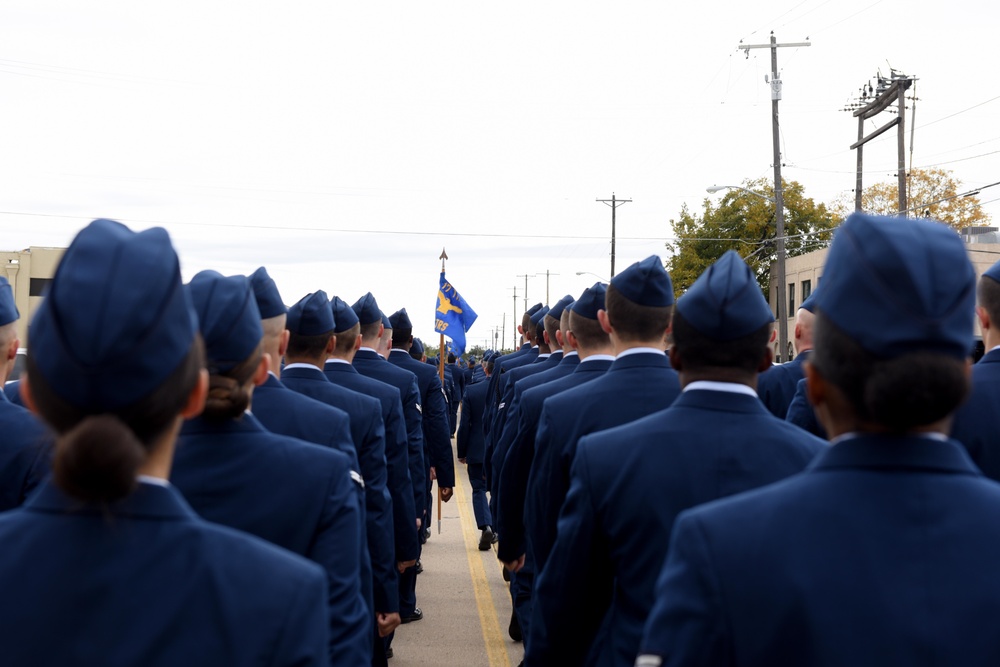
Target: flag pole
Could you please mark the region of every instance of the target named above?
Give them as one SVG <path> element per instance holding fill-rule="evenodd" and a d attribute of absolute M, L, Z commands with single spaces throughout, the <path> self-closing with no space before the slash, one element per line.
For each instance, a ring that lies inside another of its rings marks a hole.
<path fill-rule="evenodd" d="M 439 366 L 438 370 L 442 388 L 444 387 L 444 362 L 445 358 L 444 353 L 444 335 L 442 331 L 439 340 Z M 440 485 L 438 482 L 437 489 L 437 531 L 439 535 L 441 534 L 442 522 L 442 498 Z M 442 248 L 442 252 L 439 258 L 441 261 L 441 273 L 445 274 L 445 263 L 448 257 L 444 248 Z"/>

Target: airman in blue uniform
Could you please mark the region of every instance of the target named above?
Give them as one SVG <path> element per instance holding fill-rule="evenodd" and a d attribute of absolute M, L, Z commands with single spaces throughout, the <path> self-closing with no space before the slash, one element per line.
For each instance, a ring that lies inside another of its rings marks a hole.
<path fill-rule="evenodd" d="M 372 621 L 361 580 L 364 537 L 363 516 L 357 491 L 361 477 L 351 470 L 351 459 L 339 452 L 268 431 L 248 412 L 254 388 L 268 377 L 269 358 L 263 356 L 261 319 L 249 280 L 244 276 L 225 277 L 213 271 L 202 271 L 185 287 L 197 312 L 210 377 L 205 412 L 183 425 L 170 478 L 194 509 L 206 519 L 250 533 L 321 564 L 327 573 L 330 614 L 330 656 L 335 663 L 350 655 L 351 664 L 369 664 L 373 646 Z"/>
<path fill-rule="evenodd" d="M 972 368 L 972 387 L 969 398 L 956 412 L 950 436 L 964 445 L 972 459 L 987 477 L 1000 481 L 1000 329 L 1000 261 L 988 269 L 979 280 L 977 290 L 978 304 L 976 309 L 986 353 Z"/>
<path fill-rule="evenodd" d="M 803 365 L 813 347 L 813 335 L 814 309 L 816 290 L 802 302 L 797 312 L 792 341 L 796 354 L 793 359 L 783 364 L 772 366 L 765 372 L 760 373 L 757 385 L 757 392 L 765 406 L 773 414 L 780 419 L 785 419 L 796 391 L 797 382 L 804 377 Z"/>
<path fill-rule="evenodd" d="M 468 385 L 463 396 L 461 418 L 457 436 L 457 455 L 460 462 L 466 464 L 472 492 L 473 509 L 477 526 L 481 532 L 479 550 L 489 550 L 497 538 L 493 529 L 494 524 L 487 497 L 487 486 L 484 467 L 485 455 L 485 441 L 481 422 L 484 416 L 488 387 L 488 383 L 482 382 Z"/>
<path fill-rule="evenodd" d="M 397 572 L 394 552 L 392 500 L 387 487 L 387 474 L 385 450 L 385 433 L 379 400 L 331 383 L 321 369 L 335 345 L 334 331 L 335 323 L 327 295 L 321 290 L 305 296 L 289 309 L 286 323 L 290 334 L 282 380 L 288 388 L 345 411 L 350 415 L 351 432 L 358 455 L 365 490 L 366 534 L 372 569 L 374 592 L 374 616 L 380 635 L 385 636 L 398 624 L 396 616 L 399 612 Z"/>
<path fill-rule="evenodd" d="M 678 517 L 635 665 L 905 665 L 926 664 L 988 666 L 1000 661 L 1000 637 L 984 630 L 983 620 L 1000 617 L 1000 583 L 994 575 L 1000 555 L 1000 486 L 982 475 L 961 445 L 947 436 L 951 415 L 969 391 L 968 364 L 975 300 L 975 275 L 962 240 L 950 227 L 928 220 L 855 214 L 841 226 L 830 249 L 816 306 L 815 348 L 806 368 L 809 397 L 833 441 L 805 472 L 764 488 L 687 510 Z"/>
<path fill-rule="evenodd" d="M 570 489 L 560 515 L 557 538 L 543 574 L 538 580 L 525 665 L 582 664 L 629 667 L 634 663 L 644 623 L 652 605 L 655 582 L 666 555 L 672 523 L 680 511 L 711 500 L 768 484 L 801 471 L 826 445 L 770 414 L 753 389 L 758 373 L 769 366 L 772 354 L 768 344 L 774 319 L 751 269 L 731 250 L 708 268 L 678 301 L 672 323 L 673 343 L 669 356 L 684 390 L 671 407 L 630 423 L 581 438 L 572 467 Z M 656 502 L 650 502 L 650 489 L 657 489 Z"/>
<path fill-rule="evenodd" d="M 58 432 L 54 463 L 56 474 L 20 509 L 0 514 L 0 588 L 0 639 L 4 664 L 119 667 L 279 665 L 353 665 L 351 653 L 330 657 L 326 575 L 320 566 L 248 534 L 202 520 L 168 481 L 179 421 L 201 411 L 207 389 L 197 321 L 181 283 L 179 263 L 166 232 L 156 227 L 136 234 L 116 222 L 99 219 L 80 232 L 62 257 L 49 293 L 35 314 L 25 390 L 29 405 Z"/>
<path fill-rule="evenodd" d="M 531 519 L 526 526 L 537 572 L 542 572 L 555 537 L 557 517 L 569 487 L 569 472 L 579 439 L 585 435 L 629 422 L 669 406 L 680 392 L 678 377 L 664 353 L 674 301 L 672 284 L 659 257 L 652 256 L 632 265 L 613 278 L 607 289 L 605 310 L 598 311 L 599 322 L 610 336 L 616 355 L 615 361 L 604 375 L 583 386 L 571 389 L 544 400 L 536 438 L 536 450 L 526 497 L 525 516 Z"/>
<path fill-rule="evenodd" d="M 5 394 L 0 393 L 0 494 L 0 511 L 14 508 L 22 504 L 28 496 L 48 475 L 50 470 L 51 434 L 39 420 L 27 410 L 9 400 Z M 19 344 L 16 331 L 16 323 L 19 318 L 11 286 L 5 277 L 0 276 L 0 359 L 0 383 L 5 382 L 10 363 L 16 355 Z"/>

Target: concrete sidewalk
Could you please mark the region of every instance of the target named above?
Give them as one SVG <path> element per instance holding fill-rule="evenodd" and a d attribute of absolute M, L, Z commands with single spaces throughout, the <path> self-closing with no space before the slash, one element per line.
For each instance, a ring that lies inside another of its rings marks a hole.
<path fill-rule="evenodd" d="M 422 562 L 424 570 L 417 581 L 417 604 L 424 614 L 423 620 L 402 626 L 397 630 L 393 645 L 395 657 L 389 661 L 390 667 L 445 666 L 478 667 L 517 667 L 523 656 L 522 644 L 510 639 L 507 632 L 511 614 L 511 599 L 494 550 L 482 552 L 478 550 L 480 533 L 475 524 L 467 468 L 456 461 L 456 496 L 442 507 L 441 531 L 439 535 L 436 506 L 431 526 L 432 536 L 423 547 Z"/>

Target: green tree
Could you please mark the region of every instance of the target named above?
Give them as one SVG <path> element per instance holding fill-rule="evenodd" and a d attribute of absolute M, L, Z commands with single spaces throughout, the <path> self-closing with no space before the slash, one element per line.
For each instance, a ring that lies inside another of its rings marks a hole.
<path fill-rule="evenodd" d="M 666 264 L 676 295 L 682 294 L 702 272 L 728 250 L 733 249 L 744 258 L 755 273 L 764 294 L 769 295 L 770 268 L 776 257 L 773 188 L 766 179 L 744 182 L 742 187 L 765 196 L 761 197 L 736 189 L 728 190 L 716 206 L 706 197 L 700 215 L 693 214 L 685 204 L 678 218 L 669 221 L 675 238 L 666 245 L 671 254 Z M 813 251 L 829 244 L 837 219 L 828 212 L 826 206 L 806 197 L 801 184 L 793 181 L 784 183 L 785 234 L 786 255 L 790 257 Z"/>
<path fill-rule="evenodd" d="M 949 170 L 938 168 L 912 170 L 907 177 L 909 217 L 927 217 L 944 222 L 956 229 L 972 226 L 986 225 L 990 224 L 990 216 L 982 209 L 980 199 L 975 195 L 959 196 L 963 184 Z M 898 182 L 894 180 L 876 183 L 864 189 L 862 193 L 862 209 L 870 213 L 893 216 L 898 213 Z M 853 193 L 848 193 L 832 204 L 831 209 L 842 219 L 854 210 Z"/>

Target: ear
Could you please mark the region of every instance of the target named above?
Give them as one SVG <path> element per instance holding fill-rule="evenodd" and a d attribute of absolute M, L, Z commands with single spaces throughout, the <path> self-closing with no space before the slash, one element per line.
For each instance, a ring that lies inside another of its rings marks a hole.
<path fill-rule="evenodd" d="M 524 335 L 524 331 L 522 326 L 520 325 L 517 326 L 517 331 L 520 335 Z"/>
<path fill-rule="evenodd" d="M 252 379 L 254 386 L 262 386 L 267 380 L 269 371 L 271 367 L 271 357 L 269 353 L 264 353 L 262 356 L 256 371 L 252 377 Z"/>
<path fill-rule="evenodd" d="M 802 327 L 801 323 L 796 323 L 796 324 L 794 328 L 794 338 L 799 340 L 802 336 Z"/>
<path fill-rule="evenodd" d="M 572 350 L 578 350 L 579 346 L 578 340 L 574 332 L 571 330 L 566 333 L 567 342 Z"/>
<path fill-rule="evenodd" d="M 806 361 L 803 365 L 804 374 L 806 381 L 806 395 L 808 400 L 814 407 L 826 403 L 827 397 L 827 383 L 823 377 L 813 364 Z"/>
<path fill-rule="evenodd" d="M 556 333 L 557 345 L 561 348 L 565 346 L 568 342 L 566 337 L 561 330 L 557 330 Z"/>
<path fill-rule="evenodd" d="M 598 310 L 597 315 L 598 320 L 604 332 L 610 335 L 612 332 L 612 327 L 609 320 L 606 310 L 600 309 L 602 310 Z"/>
<path fill-rule="evenodd" d="M 290 331 L 286 329 L 282 333 L 281 338 L 279 343 L 279 347 L 278 351 L 279 357 L 283 358 L 286 354 L 289 341 L 290 337 Z"/>
<path fill-rule="evenodd" d="M 209 383 L 209 375 L 207 369 L 201 369 L 199 373 L 199 378 L 191 392 L 182 410 L 181 415 L 184 419 L 191 419 L 201 414 L 203 410 L 207 396 Z"/>
<path fill-rule="evenodd" d="M 672 346 L 667 350 L 667 354 L 671 364 L 675 371 L 680 372 L 683 370 L 683 366 L 681 358 L 677 351 L 676 346 Z"/>
<path fill-rule="evenodd" d="M 764 349 L 764 355 L 757 369 L 758 374 L 767 370 L 773 365 L 773 351 L 770 345 L 767 345 Z"/>
<path fill-rule="evenodd" d="M 552 347 L 552 342 L 547 331 L 543 331 L 543 338 L 545 345 Z"/>
<path fill-rule="evenodd" d="M 984 333 L 990 329 L 992 324 L 988 313 L 983 307 L 977 306 L 975 310 L 982 332 Z"/>
<path fill-rule="evenodd" d="M 380 323 L 379 330 L 377 336 L 377 338 L 381 338 L 383 335 L 385 330 L 384 326 L 385 325 Z"/>
<path fill-rule="evenodd" d="M 15 337 L 10 343 L 6 352 L 6 361 L 10 361 L 16 358 L 17 352 L 20 346 L 20 341 Z"/>
<path fill-rule="evenodd" d="M 328 357 L 332 355 L 336 348 L 336 342 L 337 338 L 334 334 L 329 340 L 326 346 L 325 351 L 325 355 Z"/>
<path fill-rule="evenodd" d="M 359 350 L 362 346 L 363 342 L 363 336 L 359 334 L 356 338 L 354 349 L 355 351 Z"/>

